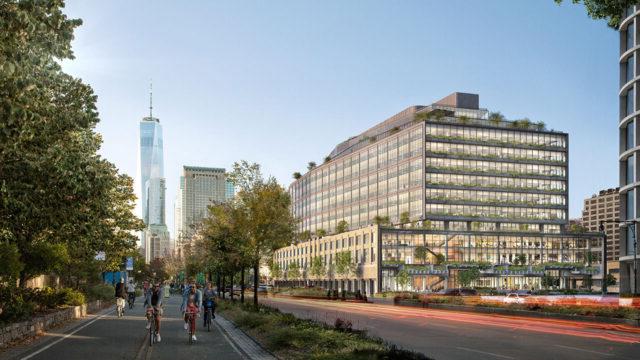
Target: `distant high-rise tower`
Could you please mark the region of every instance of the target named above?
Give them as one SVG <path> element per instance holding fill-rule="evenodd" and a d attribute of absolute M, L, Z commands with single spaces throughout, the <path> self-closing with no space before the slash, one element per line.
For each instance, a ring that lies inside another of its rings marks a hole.
<path fill-rule="evenodd" d="M 198 225 L 208 214 L 208 206 L 216 203 L 220 203 L 233 197 L 234 191 L 233 185 L 227 180 L 225 169 L 221 168 L 198 167 L 194 166 L 184 166 L 176 199 L 175 206 L 175 225 L 174 234 L 176 238 L 178 251 L 179 252 L 182 245 L 189 242 Z"/>
<path fill-rule="evenodd" d="M 168 255 L 170 251 L 169 240 L 169 234 L 166 227 L 165 218 L 165 194 L 166 188 L 163 170 L 163 145 L 162 128 L 158 118 L 154 118 L 152 112 L 152 93 L 150 92 L 149 116 L 143 118 L 140 122 L 140 153 L 139 166 L 141 193 L 140 199 L 142 212 L 141 216 L 147 228 L 142 234 L 141 245 L 147 262 Z"/>

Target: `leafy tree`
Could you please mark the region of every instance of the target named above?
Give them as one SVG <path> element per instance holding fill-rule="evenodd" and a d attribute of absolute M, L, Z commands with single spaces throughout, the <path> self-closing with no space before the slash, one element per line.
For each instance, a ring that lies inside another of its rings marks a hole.
<path fill-rule="evenodd" d="M 310 170 L 314 169 L 317 165 L 316 163 L 312 161 L 313 162 L 309 162 L 307 168 L 309 170 Z"/>
<path fill-rule="evenodd" d="M 325 273 L 326 271 L 323 262 L 323 258 L 320 256 L 315 256 L 311 259 L 310 270 L 310 274 L 316 278 L 317 279 L 321 278 Z"/>
<path fill-rule="evenodd" d="M 258 305 L 259 270 L 261 261 L 266 261 L 271 258 L 274 251 L 291 243 L 295 240 L 295 230 L 297 223 L 290 210 L 290 197 L 286 190 L 276 182 L 275 178 L 270 178 L 265 181 L 261 176 L 259 164 L 250 165 L 244 161 L 244 165 L 236 163 L 230 180 L 241 189 L 236 196 L 239 206 L 246 215 L 246 220 L 242 228 L 247 237 L 246 250 L 247 259 L 254 269 L 254 306 Z"/>
<path fill-rule="evenodd" d="M 149 269 L 155 281 L 155 282 L 167 280 L 169 276 L 166 270 L 166 265 L 164 259 L 157 258 L 152 260 L 149 264 Z"/>
<path fill-rule="evenodd" d="M 318 229 L 316 232 L 317 236 L 319 237 L 323 237 L 327 235 L 327 234 L 326 230 L 322 229 Z"/>
<path fill-rule="evenodd" d="M 462 287 L 466 287 L 470 286 L 472 282 L 477 281 L 480 277 L 480 273 L 478 269 L 476 268 L 470 268 L 472 269 L 463 270 L 458 272 L 458 281 L 461 286 Z"/>
<path fill-rule="evenodd" d="M 414 250 L 414 257 L 419 260 L 422 260 L 422 263 L 426 262 L 426 259 L 428 251 L 426 247 L 424 246 L 417 246 Z"/>
<path fill-rule="evenodd" d="M 20 260 L 20 252 L 15 244 L 4 243 L 0 243 L 0 279 L 2 278 L 15 279 L 20 273 L 24 268 L 24 264 Z"/>
<path fill-rule="evenodd" d="M 605 281 L 607 286 L 613 286 L 617 284 L 617 281 L 614 275 L 612 274 L 607 274 L 606 279 Z"/>
<path fill-rule="evenodd" d="M 273 278 L 278 279 L 282 277 L 282 270 L 278 262 L 272 261 L 270 265 L 270 269 L 271 275 Z"/>
<path fill-rule="evenodd" d="M 312 237 L 312 233 L 308 230 L 303 230 L 299 235 L 299 240 L 302 241 L 307 241 L 311 239 Z"/>
<path fill-rule="evenodd" d="M 613 28 L 618 29 L 623 18 L 623 15 L 626 9 L 633 5 L 639 4 L 640 0 L 570 0 L 575 4 L 583 3 L 587 10 L 589 16 L 594 19 L 603 19 L 607 20 L 609 26 Z M 564 0 L 554 0 L 557 4 L 561 4 Z"/>
<path fill-rule="evenodd" d="M 504 116 L 499 112 L 493 112 L 489 113 L 488 119 L 491 123 L 495 125 L 499 125 L 500 124 L 506 120 Z"/>
<path fill-rule="evenodd" d="M 343 276 L 347 276 L 350 274 L 355 272 L 355 264 L 352 260 L 351 253 L 350 251 L 342 251 L 335 255 L 336 260 L 335 261 L 335 270 L 337 274 Z"/>
<path fill-rule="evenodd" d="M 405 211 L 400 214 L 400 223 L 404 225 L 403 226 L 406 224 L 408 224 L 411 222 L 409 212 Z"/>
<path fill-rule="evenodd" d="M 348 231 L 348 224 L 345 220 L 341 220 L 337 223 L 335 231 L 336 233 L 337 234 L 342 233 Z"/>
<path fill-rule="evenodd" d="M 400 270 L 396 276 L 396 282 L 402 291 L 403 290 L 408 286 L 408 285 L 411 279 L 411 278 L 407 271 L 403 269 L 404 270 Z"/>
<path fill-rule="evenodd" d="M 376 215 L 373 220 L 373 223 L 382 226 L 387 225 L 387 226 L 391 224 L 389 216 L 382 216 Z"/>
<path fill-rule="evenodd" d="M 289 279 L 296 279 L 294 280 L 300 279 L 301 275 L 301 271 L 300 267 L 298 263 L 294 261 L 290 264 L 288 269 L 287 271 L 287 275 Z"/>
<path fill-rule="evenodd" d="M 70 20 L 62 12 L 63 2 L 59 0 L 44 0 L 37 3 L 30 1 L 5 1 L 0 7 L 0 92 L 0 210 L 0 241 L 6 241 L 19 250 L 22 267 L 19 277 L 21 287 L 30 278 L 45 273 L 60 270 L 71 261 L 93 261 L 97 251 L 105 251 L 107 258 L 104 267 L 111 267 L 121 262 L 121 255 L 135 247 L 135 231 L 142 229 L 142 223 L 127 209 L 132 208 L 133 191 L 129 177 L 118 174 L 116 167 L 98 155 L 101 139 L 94 129 L 99 120 L 96 108 L 96 97 L 89 86 L 61 71 L 59 61 L 73 58 L 70 42 L 73 38 L 73 30 L 82 23 L 79 19 Z"/>
<path fill-rule="evenodd" d="M 445 261 L 445 257 L 442 253 L 439 253 L 435 254 L 435 261 L 437 265 L 443 264 Z"/>
<path fill-rule="evenodd" d="M 296 180 L 301 178 L 302 176 L 300 172 L 294 172 L 293 174 L 293 178 L 296 179 Z"/>
<path fill-rule="evenodd" d="M 324 159 L 324 163 L 327 163 L 331 161 L 331 157 L 330 156 L 326 156 Z"/>
<path fill-rule="evenodd" d="M 559 286 L 559 279 L 553 276 L 547 275 L 546 274 L 542 277 L 541 281 L 541 285 L 546 289 L 550 287 Z"/>

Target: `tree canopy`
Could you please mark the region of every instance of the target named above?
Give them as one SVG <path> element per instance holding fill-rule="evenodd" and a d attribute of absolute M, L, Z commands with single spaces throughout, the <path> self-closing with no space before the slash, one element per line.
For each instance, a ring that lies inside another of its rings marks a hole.
<path fill-rule="evenodd" d="M 624 17 L 623 16 L 625 12 L 630 6 L 640 4 L 640 0 L 571 0 L 572 3 L 577 4 L 584 4 L 590 17 L 594 19 L 602 19 L 607 20 L 609 26 L 613 28 L 618 29 Z M 553 0 L 558 4 L 564 3 L 563 0 Z"/>

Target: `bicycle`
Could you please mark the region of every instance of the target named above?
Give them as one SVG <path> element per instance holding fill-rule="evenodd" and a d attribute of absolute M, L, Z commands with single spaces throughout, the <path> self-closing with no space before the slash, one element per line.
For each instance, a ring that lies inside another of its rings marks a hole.
<path fill-rule="evenodd" d="M 133 309 L 135 300 L 135 293 L 129 293 L 128 295 L 128 299 L 129 309 Z"/>
<path fill-rule="evenodd" d="M 149 347 L 153 346 L 153 345 L 156 341 L 156 325 L 157 311 L 155 308 L 151 307 L 151 308 L 147 309 L 147 318 L 149 322 L 150 320 L 149 335 Z"/>
<path fill-rule="evenodd" d="M 189 326 L 189 332 L 188 330 L 189 340 L 189 341 L 190 346 L 193 342 L 193 336 L 195 333 L 195 322 L 196 312 L 187 310 L 186 313 Z"/>
<path fill-rule="evenodd" d="M 212 300 L 207 300 L 205 304 L 204 321 L 204 325 L 210 333 L 211 322 L 212 324 L 212 319 L 216 316 L 213 314 L 214 310 L 214 305 Z"/>

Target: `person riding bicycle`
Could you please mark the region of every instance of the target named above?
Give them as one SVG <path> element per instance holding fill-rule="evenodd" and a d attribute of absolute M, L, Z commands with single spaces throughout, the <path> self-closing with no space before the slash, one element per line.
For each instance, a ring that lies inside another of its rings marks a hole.
<path fill-rule="evenodd" d="M 115 292 L 116 304 L 118 312 L 118 315 L 124 314 L 125 300 L 127 297 L 126 288 L 124 282 L 124 278 L 121 278 L 119 282 L 115 285 Z"/>
<path fill-rule="evenodd" d="M 187 332 L 191 329 L 192 336 L 192 340 L 195 341 L 197 340 L 195 333 L 195 320 L 190 323 L 190 314 L 194 314 L 192 316 L 196 316 L 201 306 L 202 301 L 202 297 L 201 293 L 197 290 L 195 281 L 192 281 L 190 286 L 185 287 L 185 291 L 183 294 L 183 301 L 181 306 L 181 310 L 184 315 L 184 322 L 185 320 L 184 328 Z"/>
<path fill-rule="evenodd" d="M 215 291 L 212 287 L 211 282 L 208 282 L 203 292 L 203 302 L 202 300 L 203 307 L 204 317 L 203 315 L 204 326 L 206 327 L 208 319 L 207 317 L 208 312 L 207 311 L 210 307 L 211 311 L 212 319 L 215 318 L 214 312 L 216 304 L 215 301 L 216 295 Z"/>
<path fill-rule="evenodd" d="M 145 301 L 143 306 L 146 308 L 148 305 L 147 299 L 148 297 L 148 292 L 151 290 L 149 281 L 144 281 L 143 284 L 143 290 L 142 288 L 144 299 L 145 297 Z"/>
<path fill-rule="evenodd" d="M 132 280 L 131 279 L 127 285 L 127 291 L 129 300 L 132 305 L 134 304 L 135 300 L 135 285 Z"/>
<path fill-rule="evenodd" d="M 147 321 L 146 330 L 150 329 L 151 325 L 151 314 L 150 314 L 152 310 L 156 312 L 155 323 L 156 341 L 161 343 L 160 328 L 161 318 L 163 314 L 163 297 L 164 299 L 163 289 L 158 281 L 146 294 L 145 304 L 147 304 Z"/>

